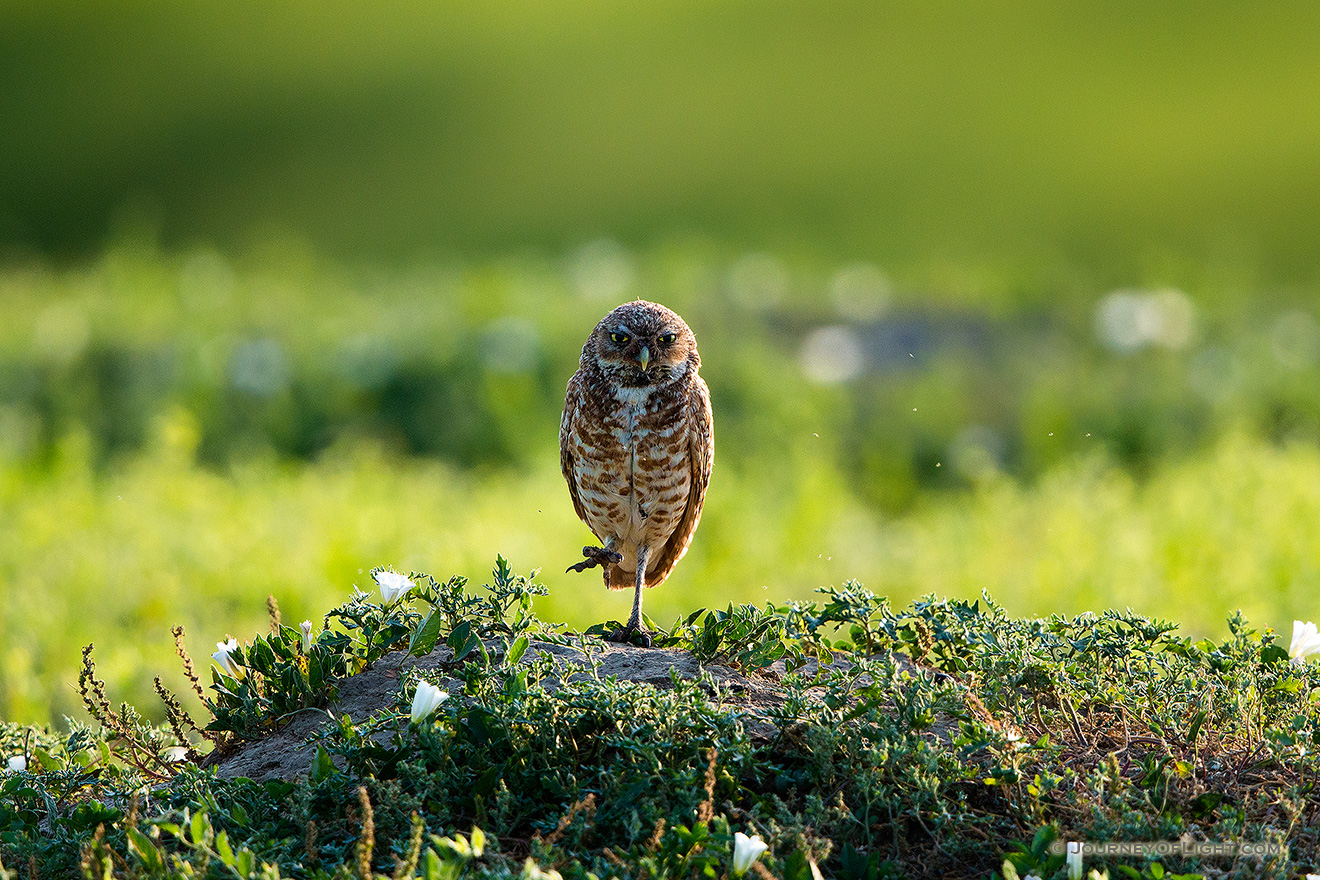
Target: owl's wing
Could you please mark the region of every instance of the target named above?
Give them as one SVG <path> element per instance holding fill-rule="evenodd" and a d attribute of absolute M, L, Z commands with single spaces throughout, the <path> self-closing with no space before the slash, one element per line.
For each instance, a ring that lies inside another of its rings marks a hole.
<path fill-rule="evenodd" d="M 577 431 L 577 421 L 582 390 L 579 374 L 574 374 L 567 386 L 566 396 L 560 429 L 561 470 L 567 482 L 575 511 L 581 520 L 586 521 L 586 514 L 580 498 L 574 471 L 574 459 L 571 451 L 573 434 Z"/>
<path fill-rule="evenodd" d="M 688 426 L 688 455 L 690 471 L 690 488 L 684 511 L 674 531 L 660 552 L 648 566 L 647 585 L 653 586 L 664 581 L 688 549 L 701 515 L 713 465 L 713 420 L 708 388 L 701 378 L 697 376 L 690 393 L 687 410 Z"/>

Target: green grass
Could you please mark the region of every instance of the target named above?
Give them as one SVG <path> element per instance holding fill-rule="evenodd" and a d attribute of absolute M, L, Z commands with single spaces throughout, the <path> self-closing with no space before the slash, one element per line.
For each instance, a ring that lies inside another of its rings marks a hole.
<path fill-rule="evenodd" d="M 0 299 L 8 317 L 0 334 L 0 457 L 42 461 L 64 434 L 87 431 L 96 464 L 143 449 L 158 418 L 181 409 L 197 422 L 199 460 L 216 467 L 267 448 L 282 457 L 305 460 L 344 438 L 373 437 L 399 453 L 440 457 L 466 468 L 532 467 L 553 448 L 565 382 L 575 367 L 582 341 L 601 315 L 620 300 L 638 296 L 664 302 L 683 314 L 696 331 L 717 414 L 722 467 L 762 476 L 782 459 L 822 459 L 873 508 L 900 513 L 930 489 L 965 487 L 985 466 L 971 467 L 962 452 L 978 453 L 997 469 L 1028 479 L 1098 446 L 1137 472 L 1160 458 L 1201 451 L 1227 430 L 1241 428 L 1279 441 L 1320 439 L 1320 339 L 1309 288 L 1265 288 L 1251 301 L 1234 294 L 1240 279 L 1232 271 L 1209 271 L 1173 301 L 1182 306 L 1184 332 L 1169 341 L 1117 352 L 1097 335 L 1097 318 L 1113 301 L 1105 288 L 1078 281 L 1025 290 L 1002 278 L 965 288 L 952 278 L 934 286 L 889 280 L 877 266 L 862 266 L 864 284 L 843 296 L 839 282 L 860 272 L 816 254 L 791 259 L 690 244 L 633 252 L 608 242 L 558 258 L 538 254 L 478 263 L 447 262 L 391 271 L 345 267 L 295 250 L 231 260 L 209 249 L 170 254 L 130 241 L 84 266 L 56 270 L 33 263 L 0 271 Z M 861 351 L 860 370 L 846 382 L 817 381 L 805 365 L 819 332 L 842 334 Z M 1141 284 L 1157 289 L 1173 282 L 1155 271 Z"/>
<path fill-rule="evenodd" d="M 1320 65 L 1306 35 L 1317 30 L 1317 10 L 1295 2 L 1248 10 L 1229 3 L 1125 3 L 1119 13 L 1020 0 L 977 9 L 959 3 L 775 4 L 671 0 L 627 11 L 581 0 L 484 4 L 406 0 L 368 11 L 348 2 L 233 3 L 218 11 L 156 2 L 88 4 L 15 1 L 0 7 L 0 108 L 8 122 L 0 143 L 0 246 L 95 251 L 116 228 L 155 227 L 172 247 L 199 241 L 265 246 L 274 230 L 339 254 L 404 260 L 435 251 L 503 253 L 533 244 L 559 250 L 608 232 L 647 245 L 680 232 L 758 247 L 826 247 L 834 259 L 871 258 L 913 282 L 1007 274 L 1031 278 L 1040 293 L 1059 270 L 1113 286 L 1184 260 L 1199 268 L 1238 259 L 1271 283 L 1314 282 L 1317 251 L 1313 228 L 1320 164 L 1316 116 L 1298 108 L 1298 98 L 1320 88 Z"/>

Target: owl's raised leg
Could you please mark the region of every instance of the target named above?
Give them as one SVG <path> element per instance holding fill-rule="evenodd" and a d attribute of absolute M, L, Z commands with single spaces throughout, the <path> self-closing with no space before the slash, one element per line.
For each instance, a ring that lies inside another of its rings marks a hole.
<path fill-rule="evenodd" d="M 585 560 L 567 568 L 565 572 L 583 572 L 593 567 L 600 566 L 604 567 L 622 561 L 622 555 L 612 549 L 613 541 L 607 541 L 605 547 L 586 546 L 581 550 Z"/>
<path fill-rule="evenodd" d="M 645 575 L 649 550 L 644 544 L 637 548 L 637 565 L 634 602 L 631 615 L 625 627 L 610 634 L 608 640 L 614 642 L 640 643 L 644 647 L 650 647 L 652 642 L 651 637 L 642 627 L 642 594 L 645 584 Z"/>

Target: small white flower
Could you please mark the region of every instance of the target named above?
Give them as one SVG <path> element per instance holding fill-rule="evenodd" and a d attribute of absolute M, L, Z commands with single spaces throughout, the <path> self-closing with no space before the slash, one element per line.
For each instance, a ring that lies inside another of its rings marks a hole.
<path fill-rule="evenodd" d="M 406 576 L 387 570 L 378 570 L 373 572 L 373 576 L 379 586 L 382 597 L 386 605 L 392 604 L 408 593 L 416 584 Z"/>
<path fill-rule="evenodd" d="M 1320 652 L 1320 635 L 1314 622 L 1303 622 L 1295 619 L 1293 627 L 1293 632 L 1289 655 L 1294 664 L 1302 664 L 1307 657 Z"/>
<path fill-rule="evenodd" d="M 749 837 L 741 832 L 736 832 L 734 840 L 733 863 L 733 875 L 740 877 L 746 873 L 757 859 L 768 849 L 768 845 L 758 836 Z"/>
<path fill-rule="evenodd" d="M 9 772 L 24 772 L 27 768 L 27 758 L 23 755 L 14 755 L 9 758 L 7 764 L 7 768 Z"/>
<path fill-rule="evenodd" d="M 232 655 L 238 648 L 237 640 L 231 637 L 227 642 L 217 642 L 217 651 L 211 655 L 215 663 L 223 673 L 235 679 L 242 678 L 244 673 L 242 668 L 233 660 Z"/>
<path fill-rule="evenodd" d="M 312 638 L 312 624 L 310 620 L 305 620 L 300 625 L 302 636 L 302 649 L 304 653 L 310 652 L 313 643 Z"/>
<path fill-rule="evenodd" d="M 1083 861 L 1082 844 L 1079 842 L 1069 841 L 1067 844 L 1067 852 L 1066 861 L 1069 880 L 1081 880 L 1083 873 Z"/>
<path fill-rule="evenodd" d="M 522 876 L 522 880 L 562 880 L 561 875 L 556 870 L 550 869 L 543 869 L 537 864 L 533 858 L 529 857 L 525 860 Z"/>
<path fill-rule="evenodd" d="M 167 761 L 173 763 L 178 763 L 187 760 L 189 749 L 185 746 L 176 746 L 172 747 L 167 747 L 164 751 L 164 756 Z"/>
<path fill-rule="evenodd" d="M 411 723 L 416 724 L 433 714 L 442 702 L 448 698 L 448 693 L 428 682 L 420 681 L 417 686 L 412 703 L 410 717 Z"/>

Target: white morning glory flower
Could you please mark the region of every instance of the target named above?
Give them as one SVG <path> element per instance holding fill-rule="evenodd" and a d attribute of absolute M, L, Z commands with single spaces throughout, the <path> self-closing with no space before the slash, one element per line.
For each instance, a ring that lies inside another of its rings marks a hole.
<path fill-rule="evenodd" d="M 556 870 L 550 869 L 544 869 L 539 866 L 531 856 L 525 860 L 522 876 L 525 880 L 562 880 L 562 876 Z"/>
<path fill-rule="evenodd" d="M 305 620 L 300 625 L 302 636 L 302 649 L 304 653 L 310 652 L 313 643 L 312 638 L 312 624 L 310 620 Z"/>
<path fill-rule="evenodd" d="M 416 724 L 433 714 L 442 702 L 448 698 L 448 693 L 428 682 L 422 681 L 417 684 L 411 708 L 410 719 L 412 724 Z"/>
<path fill-rule="evenodd" d="M 384 570 L 373 571 L 373 576 L 379 586 L 383 600 L 386 605 L 392 604 L 408 593 L 415 585 L 413 581 L 407 577 L 392 571 Z"/>
<path fill-rule="evenodd" d="M 25 755 L 14 755 L 9 758 L 7 764 L 7 768 L 9 772 L 24 772 L 27 768 L 27 761 Z"/>
<path fill-rule="evenodd" d="M 1083 859 L 1082 844 L 1079 842 L 1069 841 L 1067 844 L 1067 851 L 1066 862 L 1069 880 L 1081 880 L 1083 873 Z"/>
<path fill-rule="evenodd" d="M 1299 620 L 1294 621 L 1292 639 L 1289 651 L 1289 656 L 1294 664 L 1302 664 L 1307 657 L 1320 652 L 1320 635 L 1314 622 L 1303 622 Z"/>
<path fill-rule="evenodd" d="M 733 862 L 733 875 L 740 877 L 745 874 L 763 853 L 768 849 L 768 845 L 758 836 L 749 837 L 742 832 L 737 832 L 734 839 Z"/>
<path fill-rule="evenodd" d="M 238 648 L 237 640 L 231 637 L 227 642 L 217 642 L 217 651 L 211 655 L 215 663 L 224 674 L 236 679 L 243 677 L 243 669 L 233 660 L 232 655 Z"/>

